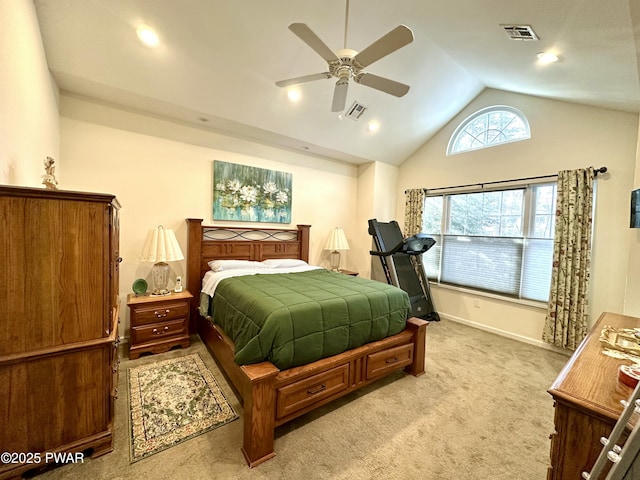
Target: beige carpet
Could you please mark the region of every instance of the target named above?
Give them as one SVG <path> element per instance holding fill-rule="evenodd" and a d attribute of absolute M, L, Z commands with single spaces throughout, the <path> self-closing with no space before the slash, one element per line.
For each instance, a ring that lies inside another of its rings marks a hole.
<path fill-rule="evenodd" d="M 242 437 L 242 418 L 130 465 L 126 394 L 116 401 L 115 452 L 77 465 L 66 465 L 41 474 L 40 479 L 219 479 L 296 479 L 509 480 L 545 480 L 549 454 L 549 435 L 553 429 L 553 401 L 546 391 L 568 358 L 564 356 L 442 319 L 427 328 L 427 374 L 416 378 L 399 373 L 278 429 L 275 443 L 276 457 L 254 469 L 247 468 L 240 448 Z M 240 405 L 202 344 L 198 340 L 190 348 L 130 361 L 123 355 L 121 373 L 131 366 L 198 352 L 209 367 L 236 411 L 242 412 Z M 120 392 L 126 391 L 126 375 L 120 373 Z"/>

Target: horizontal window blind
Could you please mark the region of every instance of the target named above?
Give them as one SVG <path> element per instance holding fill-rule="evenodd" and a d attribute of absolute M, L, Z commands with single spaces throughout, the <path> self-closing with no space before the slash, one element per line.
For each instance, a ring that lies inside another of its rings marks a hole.
<path fill-rule="evenodd" d="M 441 282 L 496 292 L 512 296 L 518 296 L 520 288 L 521 268 L 523 244 L 522 239 L 492 237 L 454 236 L 444 235 L 442 246 L 442 261 Z"/>

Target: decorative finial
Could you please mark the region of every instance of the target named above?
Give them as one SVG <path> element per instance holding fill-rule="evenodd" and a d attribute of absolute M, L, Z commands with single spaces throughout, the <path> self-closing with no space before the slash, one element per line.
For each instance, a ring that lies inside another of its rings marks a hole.
<path fill-rule="evenodd" d="M 46 174 L 42 176 L 43 180 L 42 182 L 47 189 L 57 190 L 57 185 L 58 183 L 54 175 L 55 167 L 54 165 L 55 161 L 52 157 L 46 157 L 44 161 L 44 165 Z"/>

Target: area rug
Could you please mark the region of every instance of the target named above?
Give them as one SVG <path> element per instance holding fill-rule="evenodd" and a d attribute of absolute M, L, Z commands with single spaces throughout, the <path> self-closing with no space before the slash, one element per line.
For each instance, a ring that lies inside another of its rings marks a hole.
<path fill-rule="evenodd" d="M 131 463 L 135 462 L 189 439 L 226 424 L 238 418 L 237 414 L 228 402 L 215 379 L 197 353 L 128 369 L 131 439 Z"/>

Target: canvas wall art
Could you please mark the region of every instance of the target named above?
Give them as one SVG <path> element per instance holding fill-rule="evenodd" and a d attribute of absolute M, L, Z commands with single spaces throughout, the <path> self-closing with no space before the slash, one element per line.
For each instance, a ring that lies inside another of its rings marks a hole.
<path fill-rule="evenodd" d="M 276 171 L 215 160 L 213 164 L 213 220 L 224 220 L 272 223 L 291 223 L 291 209 L 292 177 L 291 173 Z"/>

